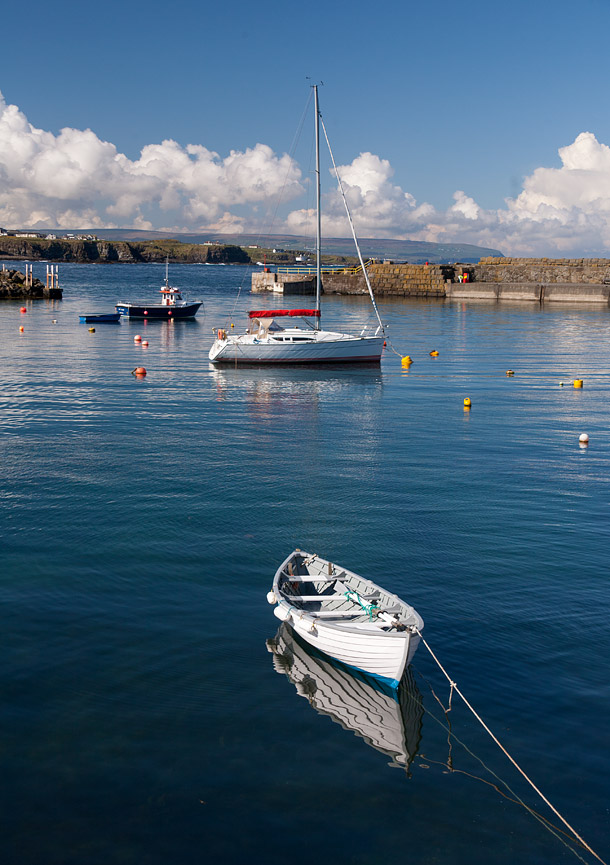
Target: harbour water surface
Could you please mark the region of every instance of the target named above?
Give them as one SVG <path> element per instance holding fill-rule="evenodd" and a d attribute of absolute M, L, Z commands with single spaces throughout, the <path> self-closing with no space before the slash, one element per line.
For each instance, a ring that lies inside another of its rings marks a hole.
<path fill-rule="evenodd" d="M 598 853 L 609 858 L 610 601 L 608 567 L 610 536 L 610 312 L 607 307 L 380 301 L 393 347 L 416 362 L 406 371 L 389 346 L 380 368 L 213 369 L 206 359 L 215 328 L 244 323 L 246 309 L 278 302 L 250 294 L 248 268 L 176 265 L 170 280 L 206 304 L 195 322 L 101 325 L 91 334 L 78 313 L 111 311 L 116 301 L 155 297 L 164 275 L 163 265 L 61 265 L 64 301 L 2 304 L 0 311 L 0 573 L 2 812 L 1 860 L 20 865 L 247 863 L 456 863 L 558 863 L 592 858 L 517 802 L 558 823 L 454 695 L 448 716 L 449 687 L 422 645 L 411 670 L 416 694 L 405 710 L 416 752 L 406 770 L 303 698 L 267 648 L 280 626 L 265 598 L 278 563 L 297 545 L 378 581 L 411 603 L 426 620 L 426 638 L 461 689 L 543 792 Z M 366 299 L 329 297 L 324 306 L 325 326 L 355 326 L 370 313 Z M 134 334 L 146 334 L 148 349 L 133 343 Z M 149 371 L 144 380 L 130 375 L 141 364 Z M 578 446 L 582 431 L 591 436 L 588 448 Z M 45 264 L 34 264 L 34 275 L 43 278 Z"/>

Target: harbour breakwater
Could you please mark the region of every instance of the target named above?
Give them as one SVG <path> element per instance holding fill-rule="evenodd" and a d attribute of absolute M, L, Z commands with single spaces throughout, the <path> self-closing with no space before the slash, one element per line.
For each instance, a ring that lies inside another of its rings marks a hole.
<path fill-rule="evenodd" d="M 3 268 L 0 272 L 0 300 L 28 300 L 45 298 L 62 299 L 62 289 L 55 285 L 51 286 L 44 284 L 38 279 L 14 269 L 7 270 Z"/>
<path fill-rule="evenodd" d="M 489 257 L 482 258 L 478 264 L 427 265 L 382 263 L 368 264 L 367 270 L 373 291 L 379 296 L 473 300 L 551 302 L 582 302 L 610 304 L 610 259 L 526 259 Z M 280 294 L 310 294 L 315 292 L 315 276 L 277 273 L 257 273 L 252 276 L 252 291 L 257 292 L 274 292 Z M 322 272 L 323 291 L 328 294 L 346 294 L 359 295 L 368 293 L 363 272 L 346 271 Z"/>

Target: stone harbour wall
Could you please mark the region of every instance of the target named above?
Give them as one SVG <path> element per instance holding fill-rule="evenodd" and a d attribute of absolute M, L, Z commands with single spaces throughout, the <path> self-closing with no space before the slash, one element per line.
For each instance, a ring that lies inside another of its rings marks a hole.
<path fill-rule="evenodd" d="M 380 263 L 369 265 L 368 270 L 372 288 L 376 296 L 413 297 L 506 301 L 610 303 L 610 259 L 548 259 L 494 258 L 482 258 L 478 264 L 427 265 Z M 288 294 L 315 294 L 315 278 L 293 274 L 257 273 L 252 276 L 252 288 L 253 292 L 272 291 Z M 338 271 L 322 274 L 323 291 L 327 294 L 342 294 L 363 295 L 368 293 L 363 274 Z"/>
<path fill-rule="evenodd" d="M 446 280 L 453 278 L 454 266 L 437 265 L 387 264 L 373 264 L 367 267 L 373 293 L 380 295 L 411 297 L 432 297 L 443 298 L 446 294 Z M 324 292 L 328 294 L 367 294 L 367 288 L 363 274 L 337 273 L 323 273 L 322 278 Z"/>
<path fill-rule="evenodd" d="M 572 283 L 581 285 L 610 283 L 610 259 L 577 259 L 493 258 L 481 258 L 479 263 L 473 266 L 475 280 L 482 282 L 505 283 L 534 283 L 547 285 Z"/>

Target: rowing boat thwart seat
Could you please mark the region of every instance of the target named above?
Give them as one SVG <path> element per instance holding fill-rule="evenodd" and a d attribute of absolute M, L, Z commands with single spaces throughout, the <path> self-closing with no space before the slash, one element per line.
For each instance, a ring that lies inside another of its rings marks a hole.
<path fill-rule="evenodd" d="M 336 575 L 320 574 L 297 574 L 293 575 L 284 571 L 283 574 L 286 578 L 288 580 L 292 582 L 318 582 L 329 583 L 337 581 L 344 581 L 347 577 L 345 571 L 342 571 Z"/>

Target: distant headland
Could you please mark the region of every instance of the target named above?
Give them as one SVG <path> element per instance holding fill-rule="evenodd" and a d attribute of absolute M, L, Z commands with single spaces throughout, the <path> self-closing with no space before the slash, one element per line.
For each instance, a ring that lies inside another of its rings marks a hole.
<path fill-rule="evenodd" d="M 61 231 L 48 232 L 28 229 L 8 230 L 0 228 L 0 259 L 21 259 L 87 263 L 94 262 L 160 262 L 168 258 L 175 263 L 275 264 L 284 265 L 295 264 L 313 256 L 311 237 L 292 235 L 174 234 L 126 229 L 112 229 Z M 364 257 L 420 264 L 437 264 L 457 262 L 474 263 L 487 256 L 502 256 L 499 250 L 467 244 L 443 244 L 404 240 L 362 238 L 360 244 Z M 323 238 L 323 262 L 348 265 L 356 261 L 353 240 L 346 238 Z"/>

